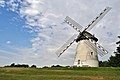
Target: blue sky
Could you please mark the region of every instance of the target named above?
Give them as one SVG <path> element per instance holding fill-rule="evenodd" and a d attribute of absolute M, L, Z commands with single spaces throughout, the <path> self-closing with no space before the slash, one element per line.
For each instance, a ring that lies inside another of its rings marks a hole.
<path fill-rule="evenodd" d="M 13 45 L 17 47 L 22 47 L 26 46 L 24 47 L 28 47 L 32 46 L 30 44 L 31 35 L 28 30 L 28 29 L 24 27 L 25 25 L 25 21 L 24 19 L 20 17 L 21 16 L 11 11 L 6 9 L 7 8 L 0 8 L 0 25 L 1 23 L 0 28 L 0 34 L 1 38 L 0 42 L 1 44 L 0 48 L 1 48 L 5 47 L 6 49 L 5 45 Z"/>
<path fill-rule="evenodd" d="M 83 26 L 86 26 L 92 20 L 107 6 L 113 7 L 112 8 L 112 10 L 94 27 L 90 32 L 96 36 L 99 40 L 98 43 L 102 45 L 103 47 L 109 51 L 109 52 L 110 53 L 103 57 L 99 57 L 100 60 L 107 60 L 112 53 L 115 49 L 116 47 L 115 42 L 119 40 L 118 39 L 117 37 L 120 33 L 120 22 L 119 24 L 120 18 L 120 4 L 119 6 L 120 1 L 118 0 L 91 0 L 90 2 L 87 0 L 54 0 L 50 1 L 46 0 L 0 0 L 0 66 L 11 64 L 12 62 L 19 63 L 35 64 L 39 66 L 51 65 L 55 64 L 68 65 L 73 65 L 74 57 L 77 44 L 75 42 L 59 59 L 55 53 L 71 36 L 77 33 L 73 28 L 64 23 L 63 23 L 65 16 L 69 16 L 75 20 Z"/>
<path fill-rule="evenodd" d="M 1 37 L 0 44 L 0 49 L 3 50 L 10 52 L 16 52 L 16 50 L 14 49 L 12 49 L 12 47 L 23 48 L 27 48 L 31 47 L 31 43 L 30 41 L 33 36 L 33 34 L 31 34 L 29 29 L 24 27 L 26 26 L 25 22 L 25 19 L 21 17 L 20 16 L 20 15 L 10 10 L 7 9 L 9 8 L 1 7 L 0 10 L 0 25 L 1 23 L 0 28 L 0 39 Z M 0 55 L 3 56 L 14 56 L 12 55 L 8 55 L 8 53 L 4 52 L 0 52 Z M 9 61 L 8 59 L 8 62 L 9 63 L 12 63 L 10 62 Z M 5 64 L 1 65 L 3 66 Z M 4 59 L 3 63 L 4 61 L 5 61 Z M 13 62 L 15 61 L 11 61 Z"/>

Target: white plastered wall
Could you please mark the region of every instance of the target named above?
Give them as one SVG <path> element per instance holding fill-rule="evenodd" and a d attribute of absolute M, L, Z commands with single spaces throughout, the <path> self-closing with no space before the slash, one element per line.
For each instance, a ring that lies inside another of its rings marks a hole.
<path fill-rule="evenodd" d="M 86 67 L 84 66 L 89 67 L 98 67 L 98 60 L 97 49 L 95 45 L 93 44 L 95 44 L 95 40 L 92 44 L 89 40 L 82 40 L 78 42 L 78 46 L 77 46 L 75 58 L 74 62 L 74 66 L 75 66 Z M 92 45 L 93 46 L 95 47 L 94 48 L 90 46 L 90 42 Z"/>

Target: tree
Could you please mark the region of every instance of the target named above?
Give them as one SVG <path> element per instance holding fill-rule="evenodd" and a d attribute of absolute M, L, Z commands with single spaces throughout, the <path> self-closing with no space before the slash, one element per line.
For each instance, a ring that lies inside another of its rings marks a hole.
<path fill-rule="evenodd" d="M 120 55 L 120 41 L 116 42 L 117 45 L 118 43 L 117 51 Z M 120 36 L 117 37 L 120 39 Z"/>
<path fill-rule="evenodd" d="M 116 52 L 114 52 L 115 56 L 111 56 L 108 61 L 109 65 L 113 67 L 120 67 L 120 41 L 116 42 L 116 43 L 118 46 L 116 50 Z M 117 37 L 120 39 L 120 36 Z"/>
<path fill-rule="evenodd" d="M 37 66 L 36 65 L 32 65 L 31 68 L 36 68 Z"/>
<path fill-rule="evenodd" d="M 109 65 L 108 61 L 99 61 L 99 67 L 109 67 Z"/>
<path fill-rule="evenodd" d="M 50 67 L 61 67 L 63 66 L 57 65 L 53 65 Z"/>
<path fill-rule="evenodd" d="M 15 67 L 15 63 L 13 63 L 9 66 L 11 67 Z"/>
<path fill-rule="evenodd" d="M 26 64 L 17 64 L 13 63 L 10 65 L 4 67 L 21 67 L 28 68 L 30 66 Z"/>

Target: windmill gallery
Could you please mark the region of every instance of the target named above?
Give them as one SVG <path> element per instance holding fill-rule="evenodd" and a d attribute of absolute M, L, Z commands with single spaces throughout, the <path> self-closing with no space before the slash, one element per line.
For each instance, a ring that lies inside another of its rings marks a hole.
<path fill-rule="evenodd" d="M 111 9 L 110 7 L 106 7 L 92 22 L 91 20 L 91 23 L 87 25 L 83 31 L 82 29 L 83 27 L 79 24 L 69 17 L 68 16 L 65 18 L 65 22 L 71 26 L 77 31 L 79 32 L 79 35 L 74 34 L 61 48 L 56 51 L 56 53 L 58 56 L 58 57 L 62 56 L 60 55 L 65 52 L 72 44 L 73 43 L 76 41 L 78 43 L 75 56 L 74 62 L 74 66 L 81 67 L 97 67 L 99 66 L 98 61 L 98 53 L 101 56 L 103 56 L 108 53 L 107 50 L 104 49 L 101 45 L 97 43 L 98 39 L 95 36 L 88 32 L 90 30 L 106 15 Z"/>

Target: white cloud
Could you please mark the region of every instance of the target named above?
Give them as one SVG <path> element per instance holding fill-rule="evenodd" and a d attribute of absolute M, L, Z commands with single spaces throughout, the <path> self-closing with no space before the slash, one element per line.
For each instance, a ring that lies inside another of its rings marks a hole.
<path fill-rule="evenodd" d="M 4 7 L 5 0 L 4 2 L 4 0 L 0 0 L 0 6 L 3 7 Z"/>
<path fill-rule="evenodd" d="M 10 41 L 5 42 L 8 44 L 9 44 L 12 42 Z"/>
<path fill-rule="evenodd" d="M 107 6 L 111 6 L 113 8 L 112 9 L 95 27 L 90 31 L 98 37 L 99 41 L 100 45 L 101 44 L 107 49 L 111 52 L 115 50 L 113 42 L 116 42 L 117 38 L 117 37 L 120 33 L 120 22 L 119 24 L 120 18 L 119 5 L 120 1 L 118 0 L 113 0 L 115 1 L 109 0 L 110 1 L 106 0 L 90 0 L 92 1 L 84 0 L 54 0 L 50 1 L 46 0 L 24 0 L 22 3 L 22 0 L 19 0 L 18 1 L 21 5 L 14 3 L 14 2 L 18 0 L 12 0 L 8 1 L 8 5 L 11 5 L 10 9 L 13 11 L 16 11 L 16 9 L 20 9 L 16 12 L 19 13 L 22 18 L 23 16 L 26 20 L 26 24 L 28 24 L 27 28 L 30 28 L 32 31 L 37 33 L 33 39 L 31 40 L 32 44 L 32 48 L 28 49 L 30 50 L 25 50 L 22 52 L 26 51 L 26 53 L 23 55 L 28 58 L 29 57 L 29 59 L 24 58 L 26 59 L 24 60 L 29 60 L 34 58 L 33 62 L 37 61 L 39 62 L 36 64 L 44 64 L 42 65 L 49 64 L 57 63 L 64 64 L 69 65 L 67 64 L 72 64 L 74 58 L 73 53 L 75 53 L 76 52 L 71 48 L 74 48 L 75 47 L 70 48 L 69 50 L 64 53 L 67 53 L 63 55 L 62 58 L 57 59 L 54 52 L 60 47 L 75 33 L 77 33 L 76 31 L 69 26 L 67 24 L 63 23 L 66 16 L 69 16 L 81 24 L 81 25 L 86 26 L 90 21 L 91 20 L 98 15 L 100 11 Z M 30 51 L 33 50 L 34 56 L 30 56 L 33 53 L 27 51 Z M 101 59 L 105 59 L 108 57 L 104 57 Z M 20 8 L 17 7 L 20 6 Z"/>

